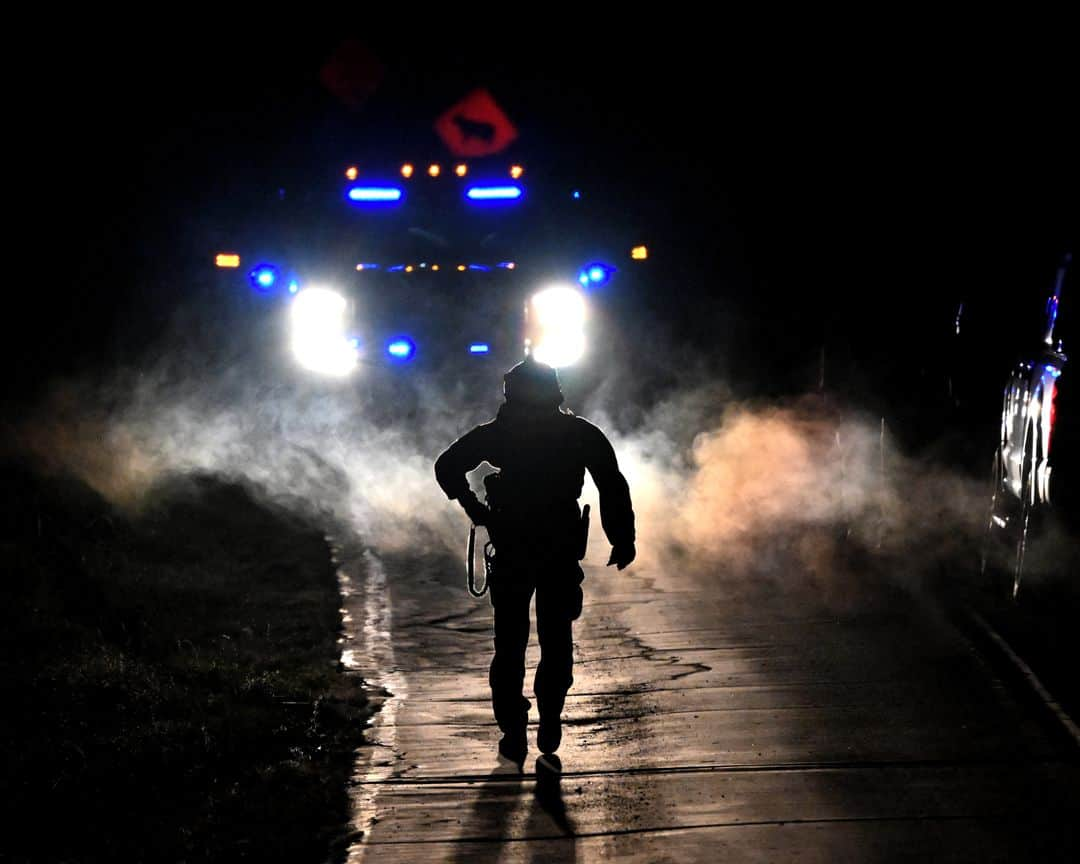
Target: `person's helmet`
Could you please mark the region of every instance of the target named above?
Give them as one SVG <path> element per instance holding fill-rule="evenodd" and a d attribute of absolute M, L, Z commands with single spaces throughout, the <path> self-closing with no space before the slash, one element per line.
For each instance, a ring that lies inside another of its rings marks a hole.
<path fill-rule="evenodd" d="M 540 407 L 558 407 L 564 400 L 557 372 L 554 368 L 528 357 L 513 367 L 504 375 L 504 397 L 508 403 L 533 405 Z"/>

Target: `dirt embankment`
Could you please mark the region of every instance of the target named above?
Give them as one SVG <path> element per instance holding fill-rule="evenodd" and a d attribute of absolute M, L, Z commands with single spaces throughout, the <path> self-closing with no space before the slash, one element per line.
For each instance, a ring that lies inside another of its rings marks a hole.
<path fill-rule="evenodd" d="M 74 479 L 41 476 L 11 465 L 0 468 L 5 488 L 0 559 L 4 585 L 0 627 L 3 700 L 4 796 L 12 829 L 0 844 L 12 860 L 105 861 L 326 861 L 349 841 L 347 782 L 369 707 L 361 681 L 344 674 L 338 665 L 339 589 L 324 537 L 314 526 L 258 502 L 243 488 L 209 477 L 173 480 L 154 491 L 139 516 L 124 516 Z"/>

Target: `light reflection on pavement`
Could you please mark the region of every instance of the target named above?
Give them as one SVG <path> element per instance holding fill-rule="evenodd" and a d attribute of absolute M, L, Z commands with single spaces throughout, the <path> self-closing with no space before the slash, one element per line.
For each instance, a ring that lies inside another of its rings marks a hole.
<path fill-rule="evenodd" d="M 1078 770 L 1055 740 L 1020 706 L 963 638 L 937 620 L 922 603 L 868 576 L 833 578 L 825 588 L 818 573 L 730 574 L 653 573 L 587 567 L 585 611 L 575 630 L 575 683 L 567 703 L 561 788 L 538 787 L 534 771 L 535 724 L 530 729 L 530 758 L 523 777 L 498 764 L 487 686 L 491 611 L 488 601 L 470 599 L 455 563 L 400 558 L 381 561 L 369 551 L 341 551 L 349 633 L 345 664 L 388 692 L 357 757 L 353 798 L 360 839 L 348 861 L 588 861 L 611 857 L 634 861 L 752 860 L 756 861 L 1001 860 L 1031 851 L 1032 838 L 1056 837 L 1038 860 L 1057 860 L 1066 803 L 1077 800 Z M 528 656 L 528 685 L 538 657 L 534 632 Z"/>

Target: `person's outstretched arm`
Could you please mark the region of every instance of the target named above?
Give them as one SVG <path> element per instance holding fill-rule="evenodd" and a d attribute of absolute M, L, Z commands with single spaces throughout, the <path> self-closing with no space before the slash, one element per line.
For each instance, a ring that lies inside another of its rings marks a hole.
<path fill-rule="evenodd" d="M 486 506 L 480 503 L 468 485 L 466 474 L 489 458 L 492 438 L 492 424 L 488 423 L 476 427 L 449 446 L 435 461 L 435 473 L 437 482 L 449 499 L 458 501 L 475 525 L 488 525 L 490 512 Z"/>
<path fill-rule="evenodd" d="M 613 548 L 608 564 L 616 564 L 620 571 L 630 564 L 636 556 L 635 539 L 635 519 L 628 484 L 618 467 L 617 460 L 613 447 L 601 430 L 586 421 L 581 421 L 584 425 L 586 439 L 585 462 L 599 492 L 602 527 Z"/>

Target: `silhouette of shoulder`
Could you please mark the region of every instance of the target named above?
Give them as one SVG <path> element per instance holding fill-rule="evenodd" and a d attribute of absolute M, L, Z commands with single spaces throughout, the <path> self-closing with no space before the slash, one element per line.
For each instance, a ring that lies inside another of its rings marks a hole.
<path fill-rule="evenodd" d="M 589 461 L 599 460 L 614 459 L 614 450 L 605 433 L 596 425 L 584 418 L 566 412 L 563 416 L 567 418 L 567 422 L 572 424 L 573 433 L 583 450 L 586 457 Z"/>

